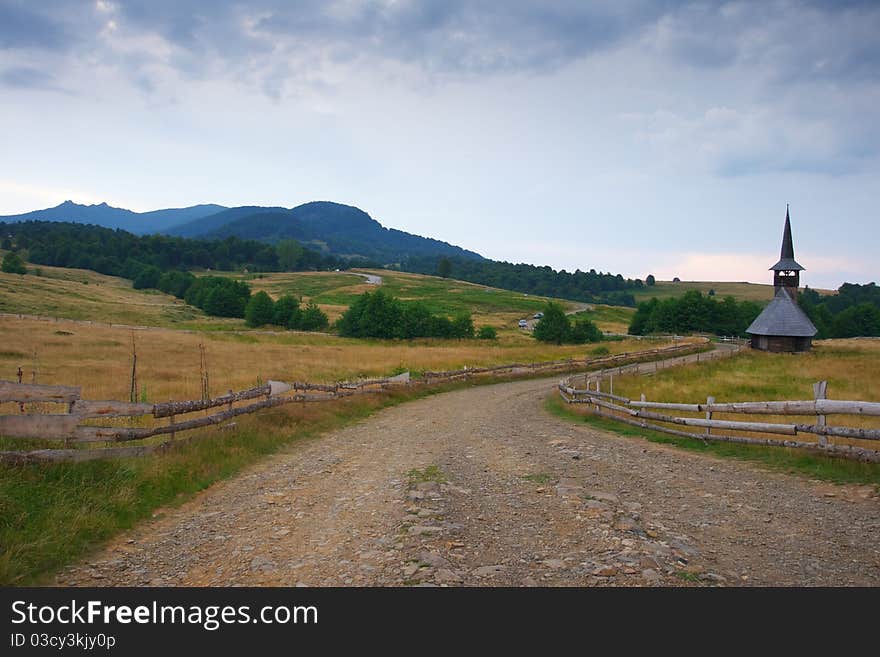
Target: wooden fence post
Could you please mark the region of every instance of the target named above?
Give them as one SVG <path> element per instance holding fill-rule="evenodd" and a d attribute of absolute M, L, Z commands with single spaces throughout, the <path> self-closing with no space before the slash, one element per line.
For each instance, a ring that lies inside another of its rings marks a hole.
<path fill-rule="evenodd" d="M 814 400 L 822 400 L 827 399 L 827 381 L 820 381 L 813 384 Z M 826 426 L 826 416 L 821 414 L 817 415 L 817 426 Z M 827 445 L 827 437 L 823 434 L 819 434 L 819 444 L 823 446 Z"/>
<path fill-rule="evenodd" d="M 613 373 L 612 371 L 609 375 L 609 391 L 613 396 Z"/>
<path fill-rule="evenodd" d="M 715 400 L 714 396 L 707 396 L 707 405 L 714 404 Z M 710 411 L 706 411 L 706 420 L 712 420 L 713 413 Z M 706 430 L 706 434 L 708 437 L 711 433 L 711 427 L 707 425 Z"/>

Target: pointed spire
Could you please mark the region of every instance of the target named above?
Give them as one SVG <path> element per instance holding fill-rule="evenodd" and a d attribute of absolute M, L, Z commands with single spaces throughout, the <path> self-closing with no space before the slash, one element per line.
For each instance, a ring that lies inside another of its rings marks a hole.
<path fill-rule="evenodd" d="M 787 203 L 784 231 L 780 257 L 782 259 L 794 259 L 793 242 L 791 233 L 791 229 L 789 212 L 789 208 Z"/>
<path fill-rule="evenodd" d="M 787 203 L 786 212 L 786 216 L 783 237 L 779 262 L 771 268 L 771 270 L 782 271 L 801 271 L 805 269 L 795 261 L 790 221 L 789 208 Z"/>

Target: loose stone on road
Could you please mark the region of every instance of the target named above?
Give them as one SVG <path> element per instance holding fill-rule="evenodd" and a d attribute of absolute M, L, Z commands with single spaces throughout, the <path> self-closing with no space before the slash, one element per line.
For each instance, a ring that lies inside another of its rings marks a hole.
<path fill-rule="evenodd" d="M 544 379 L 469 388 L 389 408 L 360 423 L 293 446 L 129 532 L 86 561 L 61 572 L 56 582 L 71 585 L 317 585 L 523 586 L 872 585 L 880 584 L 880 501 L 873 487 L 837 486 L 608 433 L 551 417 L 542 407 L 556 380 Z"/>

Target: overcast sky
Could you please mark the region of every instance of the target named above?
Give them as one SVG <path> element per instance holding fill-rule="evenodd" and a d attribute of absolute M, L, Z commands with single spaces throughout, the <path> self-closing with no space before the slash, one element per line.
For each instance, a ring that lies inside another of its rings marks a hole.
<path fill-rule="evenodd" d="M 449 241 L 492 258 L 645 277 L 771 282 L 767 269 L 778 257 L 786 204 L 790 203 L 797 259 L 807 268 L 801 281 L 817 288 L 880 279 L 877 201 L 880 182 L 880 2 L 849 2 L 473 1 L 101 0 L 0 0 L 0 215 L 53 206 L 67 199 L 144 210 L 208 203 L 294 206 L 314 199 L 357 205 L 387 226 Z"/>

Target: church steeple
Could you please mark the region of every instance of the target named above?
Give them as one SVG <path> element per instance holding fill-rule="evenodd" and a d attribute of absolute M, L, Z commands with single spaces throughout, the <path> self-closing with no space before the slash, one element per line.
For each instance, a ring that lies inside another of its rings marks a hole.
<path fill-rule="evenodd" d="M 795 261 L 789 211 L 788 205 L 787 205 L 780 259 L 771 269 L 774 273 L 774 287 L 783 288 L 795 299 L 799 284 L 799 272 L 805 269 Z"/>

